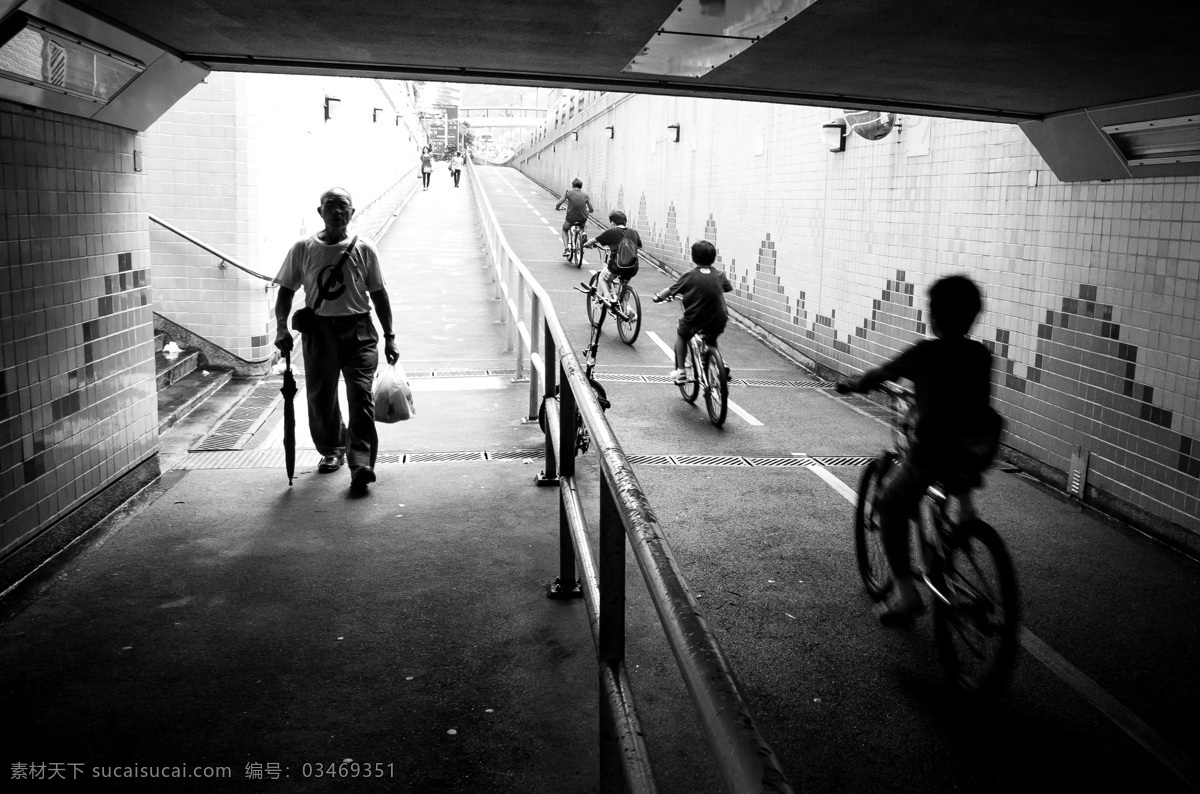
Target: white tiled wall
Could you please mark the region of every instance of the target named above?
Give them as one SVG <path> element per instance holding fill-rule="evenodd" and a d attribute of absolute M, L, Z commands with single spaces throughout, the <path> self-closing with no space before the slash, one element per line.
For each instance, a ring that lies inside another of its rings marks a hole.
<path fill-rule="evenodd" d="M 321 228 L 316 210 L 320 194 L 334 185 L 351 191 L 359 214 L 353 231 L 370 233 L 393 211 L 414 179 L 420 145 L 409 129 L 419 128 L 403 85 L 394 81 L 214 72 L 152 127 L 146 135 L 150 212 L 260 273 L 273 278 L 291 242 Z M 273 352 L 275 292 L 267 284 L 233 267 L 219 268 L 219 259 L 155 225 L 151 230 L 156 310 L 248 360 L 261 360 Z M 325 97 L 339 99 L 333 118 L 325 120 Z"/>
<path fill-rule="evenodd" d="M 925 334 L 925 289 L 940 275 L 964 271 L 982 284 L 988 305 L 973 334 L 991 345 L 996 356 L 995 393 L 1015 448 L 1065 472 L 1076 445 L 1091 451 L 1090 484 L 1197 534 L 1200 529 L 1200 177 L 1064 185 L 1056 179 L 1018 128 L 1007 125 L 906 117 L 901 129 L 876 142 L 850 135 L 845 152 L 833 153 L 821 141 L 821 128 L 837 111 L 746 102 L 588 94 L 572 119 L 533 138 L 518 167 L 558 191 L 580 176 L 602 216 L 615 206 L 625 210 L 653 253 L 675 267 L 684 267 L 691 241 L 704 237 L 716 243 L 720 262 L 737 288 L 731 302 L 740 312 L 816 361 L 846 374 L 876 364 Z"/>
<path fill-rule="evenodd" d="M 0 101 L 0 294 L 0 555 L 8 552 L 153 454 L 157 441 L 147 222 L 141 174 L 134 173 L 134 150 L 142 145 L 131 131 Z"/>

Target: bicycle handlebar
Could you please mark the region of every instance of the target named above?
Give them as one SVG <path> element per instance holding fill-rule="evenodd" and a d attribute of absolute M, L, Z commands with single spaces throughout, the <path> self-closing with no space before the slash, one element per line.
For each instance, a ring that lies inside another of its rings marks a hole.
<path fill-rule="evenodd" d="M 894 398 L 905 400 L 912 400 L 915 396 L 915 392 L 911 389 L 902 386 L 892 381 L 883 381 L 872 389 L 878 390 Z M 835 386 L 835 391 L 840 394 L 846 394 L 854 391 L 850 386 L 849 381 L 840 381 Z"/>

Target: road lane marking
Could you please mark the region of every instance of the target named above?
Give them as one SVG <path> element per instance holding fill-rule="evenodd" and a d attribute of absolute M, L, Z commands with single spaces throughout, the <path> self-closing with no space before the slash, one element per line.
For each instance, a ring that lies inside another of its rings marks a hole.
<path fill-rule="evenodd" d="M 1180 779 L 1195 790 L 1200 790 L 1200 771 L 1189 757 L 1089 677 L 1022 625 L 1019 629 L 1021 645 L 1112 722 L 1146 750 Z"/>
<path fill-rule="evenodd" d="M 857 494 L 852 488 L 837 477 L 825 467 L 818 464 L 809 468 L 816 474 L 853 505 L 857 503 Z M 795 456 L 802 457 L 810 457 L 801 453 L 791 453 Z"/>
<path fill-rule="evenodd" d="M 1189 757 L 1118 700 L 1023 625 L 1018 628 L 1021 646 L 1132 739 L 1150 753 L 1160 763 L 1193 789 L 1200 790 L 1200 771 Z M 857 504 L 857 493 L 820 464 L 807 467 L 816 474 L 853 505 Z"/>
<path fill-rule="evenodd" d="M 749 424 L 752 426 L 762 426 L 764 424 L 732 400 L 727 397 L 726 401 L 728 408 Z M 669 346 L 653 331 L 647 331 L 647 335 L 664 351 L 670 361 L 674 366 L 674 352 L 673 348 Z"/>

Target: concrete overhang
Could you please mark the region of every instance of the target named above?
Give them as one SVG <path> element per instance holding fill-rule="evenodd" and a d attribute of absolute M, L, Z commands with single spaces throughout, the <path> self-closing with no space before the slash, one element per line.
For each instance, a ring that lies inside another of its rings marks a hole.
<path fill-rule="evenodd" d="M 1149 121 L 1170 102 L 1200 94 L 1200 4 L 1150 0 L 1136 5 L 1108 0 L 1011 0 L 1005 3 L 959 0 L 899 3 L 889 0 L 618 0 L 611 2 L 440 0 L 436 3 L 372 0 L 253 0 L 71 0 L 71 5 L 201 68 L 571 87 L 628 92 L 730 98 L 1020 123 L 1064 179 L 1123 177 L 1097 151 L 1075 163 L 1071 143 L 1086 126 L 1079 121 L 1100 108 L 1132 121 Z M 698 77 L 630 71 L 630 64 L 662 37 L 673 37 L 676 51 L 694 38 L 698 49 L 729 45 L 724 60 Z M 679 33 L 684 17 L 698 27 Z M 762 24 L 762 14 L 777 16 Z"/>

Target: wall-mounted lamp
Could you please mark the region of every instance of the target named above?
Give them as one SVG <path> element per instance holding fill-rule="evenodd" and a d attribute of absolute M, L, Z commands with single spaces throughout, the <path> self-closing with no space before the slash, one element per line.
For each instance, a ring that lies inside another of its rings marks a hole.
<path fill-rule="evenodd" d="M 372 119 L 373 123 L 378 123 L 380 115 L 382 112 L 382 108 L 373 108 L 373 114 Z"/>
<path fill-rule="evenodd" d="M 401 117 L 398 113 L 395 117 L 395 126 L 400 126 L 401 118 Z"/>
<path fill-rule="evenodd" d="M 677 122 L 677 124 L 668 125 L 667 129 L 673 129 L 675 132 L 674 142 L 680 142 L 680 126 Z"/>
<path fill-rule="evenodd" d="M 845 151 L 846 132 L 846 124 L 841 120 L 825 124 L 822 128 L 822 139 L 824 143 L 828 145 L 831 152 L 841 152 Z"/>
<path fill-rule="evenodd" d="M 613 140 L 615 133 L 615 128 L 612 126 L 607 126 L 604 128 L 608 133 L 608 137 Z"/>
<path fill-rule="evenodd" d="M 578 141 L 579 135 L 578 130 L 574 130 L 576 131 L 573 131 L 573 140 Z"/>
<path fill-rule="evenodd" d="M 337 109 L 340 103 L 340 99 L 333 97 L 325 96 L 324 116 L 326 121 L 333 119 L 337 113 Z"/>

